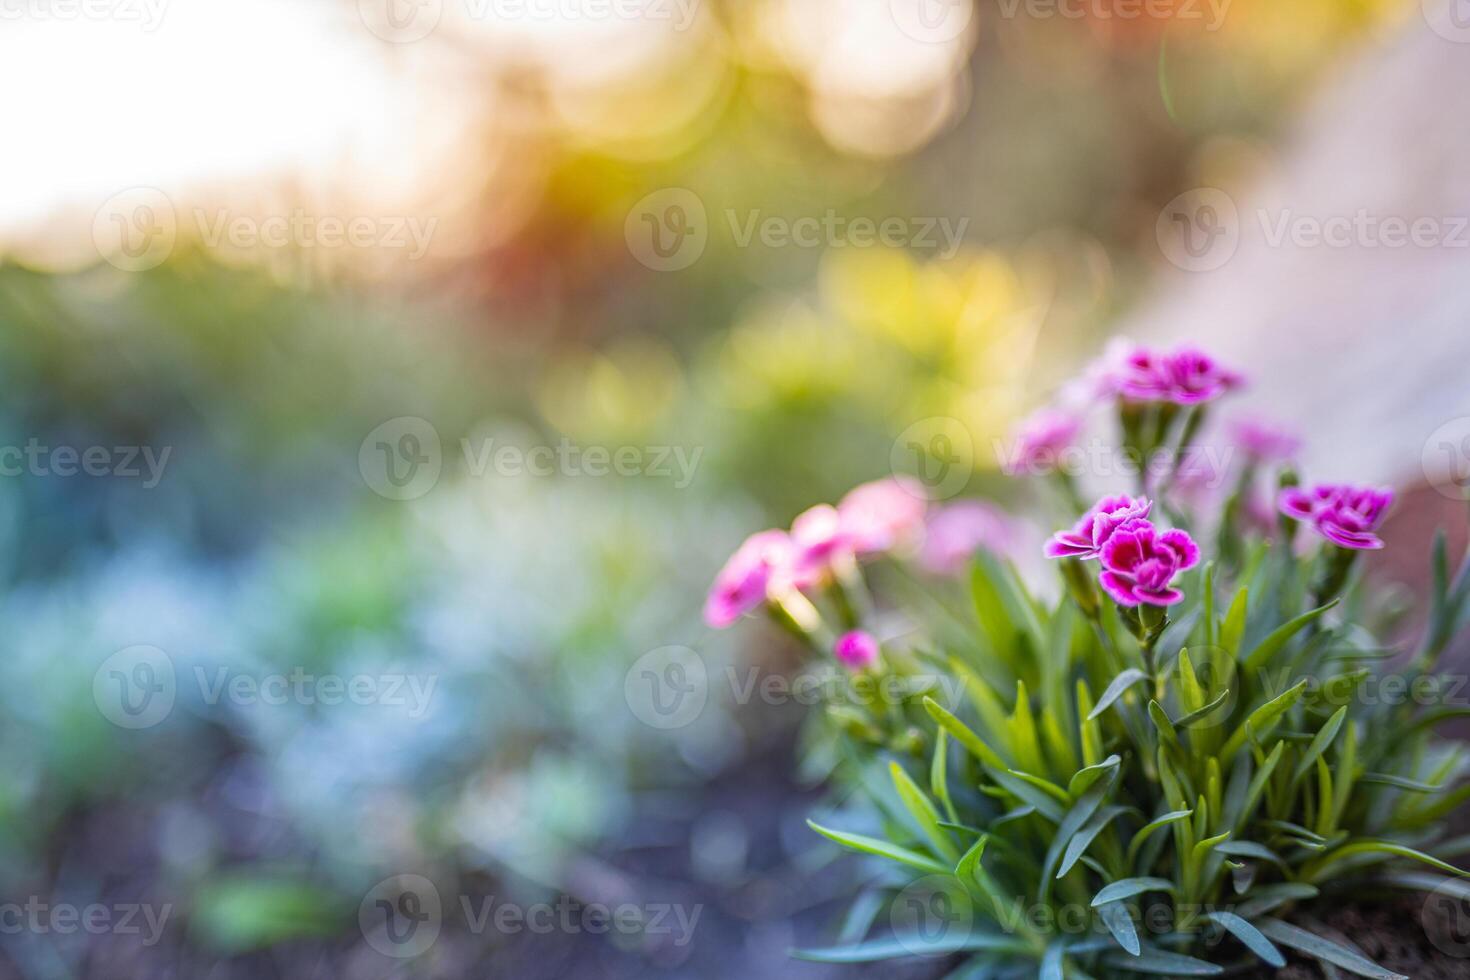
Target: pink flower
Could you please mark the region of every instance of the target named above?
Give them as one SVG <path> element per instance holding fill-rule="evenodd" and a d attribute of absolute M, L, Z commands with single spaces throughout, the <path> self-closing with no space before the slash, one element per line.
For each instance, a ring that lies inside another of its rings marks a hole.
<path fill-rule="evenodd" d="M 1113 533 L 1102 549 L 1101 559 L 1105 569 L 1100 575 L 1100 584 L 1121 605 L 1133 607 L 1143 604 L 1166 606 L 1180 602 L 1185 596 L 1171 584 L 1175 575 L 1196 565 L 1200 556 L 1198 547 L 1186 531 L 1178 530 L 1158 531 L 1150 522 L 1139 520 Z"/>
<path fill-rule="evenodd" d="M 837 509 L 850 544 L 857 554 L 871 554 L 891 550 L 916 540 L 922 530 L 928 503 L 924 487 L 912 477 L 900 476 L 866 483 L 851 490 L 840 502 Z"/>
<path fill-rule="evenodd" d="M 834 655 L 846 667 L 853 670 L 860 670 L 876 662 L 880 651 L 879 642 L 870 634 L 859 629 L 844 634 L 836 640 L 834 647 Z"/>
<path fill-rule="evenodd" d="M 1134 498 L 1126 495 L 1104 497 L 1089 510 L 1071 530 L 1057 532 L 1045 546 L 1044 553 L 1048 558 L 1067 558 L 1090 559 L 1098 557 L 1111 536 L 1129 522 L 1143 520 L 1150 513 L 1152 502 L 1145 497 Z"/>
<path fill-rule="evenodd" d="M 837 509 L 829 504 L 819 504 L 802 513 L 792 523 L 790 538 L 794 549 L 792 569 L 796 586 L 803 588 L 820 581 L 836 561 L 853 553 L 852 540 Z"/>
<path fill-rule="evenodd" d="M 703 613 L 706 624 L 716 629 L 728 627 L 741 616 L 763 605 L 769 596 L 788 586 L 794 554 L 792 542 L 785 531 L 767 530 L 750 536 L 733 554 L 718 574 L 706 600 Z"/>
<path fill-rule="evenodd" d="M 1196 348 L 1185 346 L 1171 353 L 1162 353 L 1138 346 L 1113 369 L 1112 380 L 1113 391 L 1125 400 L 1137 402 L 1168 402 L 1180 405 L 1193 405 L 1208 402 L 1243 384 L 1242 376 L 1219 365 L 1211 356 Z"/>
<path fill-rule="evenodd" d="M 1301 440 L 1297 435 L 1282 427 L 1256 419 L 1238 419 L 1233 421 L 1230 427 L 1232 439 L 1254 462 L 1285 461 L 1292 459 L 1301 448 Z"/>
<path fill-rule="evenodd" d="M 1010 522 L 1002 512 L 987 504 L 977 501 L 963 501 L 944 507 L 934 514 L 929 521 L 923 546 L 918 559 L 920 566 L 930 573 L 941 575 L 953 575 L 963 570 L 976 550 L 982 547 L 994 551 L 1005 551 L 1013 544 L 1015 534 Z"/>
<path fill-rule="evenodd" d="M 1082 419 L 1075 414 L 1055 409 L 1045 409 L 1034 414 L 1024 421 L 1016 433 L 1014 445 L 1009 458 L 1001 461 L 1003 470 L 1011 475 L 1048 473 L 1056 469 L 1060 454 L 1072 445 L 1082 426 Z"/>
<path fill-rule="evenodd" d="M 1284 489 L 1278 499 L 1278 508 L 1286 515 L 1302 521 L 1310 521 L 1317 532 L 1339 547 L 1357 550 L 1371 550 L 1383 548 L 1383 541 L 1373 532 L 1380 523 L 1393 499 L 1392 490 L 1349 485 L 1319 484 L 1309 489 L 1294 487 Z"/>

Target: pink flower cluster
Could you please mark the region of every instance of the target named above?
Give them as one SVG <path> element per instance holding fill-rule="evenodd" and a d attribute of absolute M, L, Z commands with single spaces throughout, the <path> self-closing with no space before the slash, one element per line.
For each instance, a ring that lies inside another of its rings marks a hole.
<path fill-rule="evenodd" d="M 1078 414 L 1057 409 L 1049 408 L 1038 411 L 1023 422 L 1017 431 L 1008 457 L 1000 461 L 1003 471 L 1010 475 L 1038 475 L 1051 472 L 1058 467 L 1061 455 L 1072 446 L 1084 422 Z"/>
<path fill-rule="evenodd" d="M 1200 558 L 1199 548 L 1187 532 L 1180 530 L 1160 530 L 1147 519 L 1153 504 L 1146 498 L 1121 495 L 1103 498 L 1070 530 L 1057 532 L 1045 547 L 1045 554 L 1051 558 L 1099 559 L 1103 569 L 1098 580 L 1106 592 L 1121 605 L 1135 607 L 1143 604 L 1166 606 L 1180 602 L 1185 596 L 1172 584 L 1178 574 L 1195 566 Z"/>
<path fill-rule="evenodd" d="M 1118 354 L 1100 371 L 1100 382 L 1103 392 L 1133 402 L 1162 402 L 1185 406 L 1206 403 L 1244 384 L 1243 376 L 1222 366 L 1208 354 L 1194 347 L 1185 346 L 1168 353 L 1137 346 Z"/>
<path fill-rule="evenodd" d="M 734 553 L 716 577 L 703 609 L 706 623 L 715 628 L 728 627 L 740 617 L 789 592 L 816 586 L 827 580 L 834 569 L 861 556 L 884 552 L 916 542 L 922 531 L 928 505 L 922 486 L 910 478 L 902 477 L 866 483 L 852 490 L 836 507 L 821 503 L 795 518 L 790 531 L 768 530 L 752 535 Z"/>
<path fill-rule="evenodd" d="M 1318 484 L 1309 489 L 1290 487 L 1283 490 L 1278 497 L 1278 509 L 1288 516 L 1311 524 L 1316 531 L 1329 541 L 1342 548 L 1353 550 L 1371 550 L 1383 548 L 1383 540 L 1374 533 L 1392 503 L 1392 490 L 1341 484 Z"/>

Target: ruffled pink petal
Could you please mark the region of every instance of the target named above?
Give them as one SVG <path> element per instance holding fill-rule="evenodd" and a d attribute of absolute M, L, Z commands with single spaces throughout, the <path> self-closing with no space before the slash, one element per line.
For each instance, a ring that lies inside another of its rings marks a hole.
<path fill-rule="evenodd" d="M 1104 590 L 1119 604 L 1130 607 L 1138 606 L 1142 601 L 1136 592 L 1132 582 L 1124 576 L 1112 571 L 1104 571 L 1100 576 L 1099 581 Z"/>
<path fill-rule="evenodd" d="M 1164 532 L 1157 540 L 1160 544 L 1172 550 L 1177 556 L 1176 571 L 1185 571 L 1195 566 L 1200 558 L 1200 551 L 1197 545 L 1189 534 L 1183 530 L 1173 529 Z"/>
<path fill-rule="evenodd" d="M 1383 541 L 1376 535 L 1369 532 L 1348 530 L 1336 524 L 1330 523 L 1318 523 L 1317 528 L 1322 535 L 1334 544 L 1352 550 L 1380 550 L 1384 545 Z"/>
<path fill-rule="evenodd" d="M 1135 589 L 1135 594 L 1142 603 L 1159 606 L 1168 606 L 1181 602 L 1185 597 L 1183 592 L 1175 588 L 1168 587 L 1163 589 L 1153 590 Z"/>
<path fill-rule="evenodd" d="M 1284 489 L 1278 497 L 1278 506 L 1282 513 L 1294 518 L 1303 520 L 1308 519 L 1312 516 L 1314 505 L 1313 496 L 1301 489 L 1293 487 Z"/>
<path fill-rule="evenodd" d="M 1081 558 L 1085 559 L 1097 557 L 1097 553 L 1090 541 L 1081 540 L 1069 532 L 1058 532 L 1044 545 L 1044 555 L 1049 558 Z"/>

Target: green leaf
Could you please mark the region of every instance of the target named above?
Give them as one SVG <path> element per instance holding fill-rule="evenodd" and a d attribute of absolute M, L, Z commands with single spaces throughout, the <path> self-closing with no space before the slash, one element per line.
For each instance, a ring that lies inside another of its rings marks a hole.
<path fill-rule="evenodd" d="M 1178 728 L 1184 728 L 1189 727 L 1204 719 L 1217 709 L 1228 697 L 1230 693 L 1230 689 L 1226 689 L 1209 703 L 1177 720 L 1174 724 Z"/>
<path fill-rule="evenodd" d="M 1135 957 L 1125 957 L 1115 953 L 1104 956 L 1104 963 L 1124 970 L 1177 977 L 1196 976 L 1215 976 L 1224 972 L 1222 967 L 1188 956 L 1148 948 Z"/>
<path fill-rule="evenodd" d="M 1172 894 L 1175 888 L 1174 883 L 1165 879 L 1153 877 L 1135 877 L 1116 881 L 1104 887 L 1092 899 L 1091 906 L 1095 908 L 1108 903 L 1123 900 L 1148 891 L 1164 891 Z"/>
<path fill-rule="evenodd" d="M 1057 942 L 1048 947 L 1042 959 L 1039 974 L 1039 980 L 1064 980 L 1063 965 L 1063 960 L 1065 953 L 1064 947 Z"/>
<path fill-rule="evenodd" d="M 1278 968 L 1285 967 L 1285 960 L 1278 949 L 1253 925 L 1236 914 L 1226 911 L 1218 911 L 1207 914 L 1205 918 L 1215 922 L 1227 930 L 1260 958 L 1271 966 Z"/>
<path fill-rule="evenodd" d="M 1118 944 L 1132 956 L 1137 956 L 1142 951 L 1134 922 L 1129 911 L 1122 901 L 1104 904 L 1098 908 L 1099 917 Z"/>
<path fill-rule="evenodd" d="M 1156 830 L 1164 826 L 1179 820 L 1185 819 L 1193 815 L 1193 808 L 1177 810 L 1167 813 L 1159 817 L 1147 824 L 1135 834 L 1129 845 L 1127 853 L 1127 865 L 1132 866 L 1139 849 L 1147 838 Z"/>
<path fill-rule="evenodd" d="M 1130 809 L 1125 806 L 1111 806 L 1101 810 L 1080 830 L 1070 840 L 1056 875 L 1057 880 L 1064 877 L 1111 820 Z"/>
<path fill-rule="evenodd" d="M 1159 734 L 1161 741 L 1176 748 L 1181 748 L 1175 729 L 1162 706 L 1155 700 L 1149 700 L 1147 709 L 1149 716 Z"/>
<path fill-rule="evenodd" d="M 1400 857 L 1418 861 L 1457 876 L 1470 877 L 1470 873 L 1408 846 L 1388 841 L 1372 840 L 1356 840 L 1312 861 L 1301 870 L 1303 879 L 1311 881 L 1322 880 L 1328 868 L 1345 860 L 1362 855 L 1381 855 L 1385 858 Z"/>
<path fill-rule="evenodd" d="M 944 812 L 951 822 L 959 822 L 949 792 L 947 775 L 948 733 L 944 728 L 938 728 L 930 769 L 930 783 L 931 791 L 944 808 Z"/>
<path fill-rule="evenodd" d="M 897 762 L 890 762 L 890 775 L 900 798 L 937 855 L 951 865 L 958 860 L 960 855 L 947 833 L 939 825 L 940 815 L 936 806 Z"/>
<path fill-rule="evenodd" d="M 1346 717 L 1346 706 L 1336 711 L 1313 739 L 1302 759 L 1298 763 L 1293 773 L 1293 783 L 1298 782 L 1312 767 L 1336 736 Z"/>
<path fill-rule="evenodd" d="M 1243 664 L 1247 671 L 1254 671 L 1269 661 L 1283 649 L 1302 629 L 1334 607 L 1339 603 L 1340 599 L 1334 599 L 1324 605 L 1298 616 L 1279 627 L 1270 634 L 1244 659 Z"/>
<path fill-rule="evenodd" d="M 1222 764 L 1228 763 L 1252 735 L 1258 740 L 1268 734 L 1288 710 L 1295 705 L 1305 691 L 1308 682 L 1304 679 L 1277 697 L 1257 708 L 1228 739 L 1219 756 Z"/>
<path fill-rule="evenodd" d="M 1006 765 L 994 751 L 971 729 L 927 695 L 922 702 L 925 709 L 938 724 L 956 738 L 956 740 L 984 764 L 997 769 L 1007 769 Z"/>
<path fill-rule="evenodd" d="M 1121 758 L 1114 753 L 1106 759 L 1094 765 L 1087 767 L 1076 772 L 1070 780 L 1067 789 L 1068 793 L 1074 798 L 1078 797 L 1084 792 L 1100 777 L 1110 769 L 1121 762 Z"/>
<path fill-rule="evenodd" d="M 1411 980 L 1406 976 L 1389 971 L 1356 952 L 1307 931 L 1274 918 L 1265 918 L 1257 921 L 1257 926 L 1263 934 L 1281 944 L 1307 954 L 1319 960 L 1342 968 L 1361 976 L 1381 980 Z"/>
<path fill-rule="evenodd" d="M 1384 785 L 1415 792 L 1439 792 L 1449 787 L 1442 784 L 1435 785 L 1389 774 L 1368 772 L 1361 775 L 1357 781 L 1364 783 Z"/>
<path fill-rule="evenodd" d="M 1019 770 L 1011 769 L 1008 772 L 1013 776 L 1035 787 L 1064 806 L 1070 806 L 1073 801 L 1067 791 L 1041 776 Z"/>
<path fill-rule="evenodd" d="M 1135 668 L 1129 668 L 1120 673 L 1108 686 L 1101 697 L 1088 716 L 1088 720 L 1096 719 L 1131 686 L 1141 680 L 1147 680 L 1147 675 L 1142 671 Z"/>
<path fill-rule="evenodd" d="M 1290 902 L 1310 900 L 1320 893 L 1315 886 L 1297 882 L 1271 884 L 1254 890 L 1235 908 L 1236 914 L 1248 919 L 1253 919 Z"/>
<path fill-rule="evenodd" d="M 1015 937 L 997 933 L 979 932 L 972 929 L 952 936 L 948 935 L 938 939 L 927 939 L 916 935 L 903 937 L 889 936 L 852 945 L 826 948 L 789 950 L 789 955 L 800 960 L 839 964 L 864 963 L 911 957 L 921 954 L 927 956 L 966 952 L 992 951 L 1022 953 L 1027 951 L 1026 945 Z"/>
<path fill-rule="evenodd" d="M 1220 645 L 1234 658 L 1239 658 L 1240 646 L 1246 624 L 1248 608 L 1248 587 L 1242 586 L 1237 592 L 1226 615 L 1220 636 Z"/>
<path fill-rule="evenodd" d="M 1222 841 L 1215 849 L 1220 853 L 1230 856 L 1247 857 L 1270 862 L 1286 870 L 1287 866 L 1284 860 L 1278 855 L 1263 845 L 1256 842 L 1243 840 Z"/>
<path fill-rule="evenodd" d="M 808 819 L 807 825 L 820 834 L 844 847 L 896 861 L 929 873 L 940 874 L 950 874 L 950 867 L 927 856 L 884 840 L 827 829 Z"/>
<path fill-rule="evenodd" d="M 1039 902 L 1046 902 L 1051 882 L 1052 870 L 1056 868 L 1063 851 L 1096 811 L 1102 800 L 1111 790 L 1116 778 L 1116 770 L 1089 788 L 1068 811 L 1060 823 L 1045 856 L 1038 898 Z"/>

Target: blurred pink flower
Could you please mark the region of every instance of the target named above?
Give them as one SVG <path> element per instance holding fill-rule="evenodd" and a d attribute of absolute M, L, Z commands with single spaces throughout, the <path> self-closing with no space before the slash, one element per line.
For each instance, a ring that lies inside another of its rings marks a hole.
<path fill-rule="evenodd" d="M 952 575 L 963 571 L 978 548 L 999 552 L 1007 551 L 1014 545 L 1015 531 L 1009 519 L 997 508 L 979 501 L 962 501 L 939 509 L 929 520 L 923 545 L 918 560 L 923 569 L 936 575 Z"/>
<path fill-rule="evenodd" d="M 1161 533 L 1147 520 L 1137 520 L 1112 534 L 1102 549 L 1101 558 L 1105 570 L 1100 575 L 1100 585 L 1121 605 L 1132 607 L 1142 604 L 1165 606 L 1180 602 L 1185 595 L 1171 584 L 1175 576 L 1197 564 L 1200 556 L 1199 548 L 1186 531 L 1170 530 Z"/>
<path fill-rule="evenodd" d="M 1299 436 L 1283 427 L 1259 419 L 1241 418 L 1233 421 L 1230 426 L 1231 439 L 1255 462 L 1289 461 L 1301 448 L 1302 441 Z"/>
<path fill-rule="evenodd" d="M 928 505 L 927 496 L 922 485 L 912 477 L 900 476 L 864 483 L 854 488 L 841 500 L 837 508 L 847 540 L 857 554 L 871 554 L 891 550 L 916 541 L 922 530 Z"/>
<path fill-rule="evenodd" d="M 852 536 L 847 530 L 837 508 L 829 504 L 819 504 L 802 513 L 793 521 L 790 536 L 793 547 L 792 570 L 796 586 L 803 588 L 822 580 L 835 562 L 853 553 Z"/>
<path fill-rule="evenodd" d="M 1043 553 L 1050 558 L 1076 558 L 1085 560 L 1097 558 L 1113 533 L 1130 522 L 1145 519 L 1151 511 L 1152 503 L 1148 498 L 1118 495 L 1102 498 L 1088 511 L 1071 530 L 1056 532 L 1046 545 Z"/>
<path fill-rule="evenodd" d="M 853 670 L 860 670 L 875 663 L 879 657 L 880 647 L 875 637 L 865 631 L 855 630 L 844 634 L 836 640 L 833 652 L 837 659 L 846 667 Z"/>
<path fill-rule="evenodd" d="M 1290 487 L 1283 490 L 1278 499 L 1278 506 L 1282 513 L 1299 520 L 1310 522 L 1316 531 L 1328 540 L 1342 548 L 1358 550 L 1372 550 L 1382 548 L 1384 543 L 1374 532 L 1381 522 L 1393 500 L 1392 490 L 1341 484 L 1318 484 L 1309 489 Z"/>
<path fill-rule="evenodd" d="M 705 623 L 716 629 L 728 627 L 743 615 L 763 605 L 769 596 L 789 585 L 794 551 L 792 543 L 785 531 L 767 530 L 753 535 L 746 539 L 728 560 L 717 576 L 707 597 L 703 612 Z"/>
<path fill-rule="evenodd" d="M 1056 409 L 1044 409 L 1027 418 L 1018 429 L 1008 458 L 1001 461 L 1003 471 L 1012 475 L 1049 473 L 1057 468 L 1061 453 L 1073 444 L 1083 424 L 1081 417 L 1073 413 Z"/>
<path fill-rule="evenodd" d="M 1113 392 L 1127 401 L 1144 402 L 1167 402 L 1179 405 L 1193 405 L 1208 402 L 1243 384 L 1243 376 L 1220 365 L 1208 354 L 1196 348 L 1185 346 L 1171 353 L 1163 353 L 1139 346 L 1135 348 L 1112 370 L 1111 383 Z"/>

